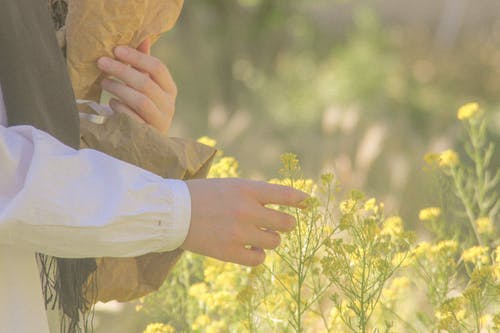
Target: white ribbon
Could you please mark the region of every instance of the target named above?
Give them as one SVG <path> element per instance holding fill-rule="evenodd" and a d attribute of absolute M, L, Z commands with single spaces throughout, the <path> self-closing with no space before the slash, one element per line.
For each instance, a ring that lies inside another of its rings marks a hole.
<path fill-rule="evenodd" d="M 76 102 L 78 104 L 83 104 L 88 106 L 98 114 L 92 114 L 83 112 L 79 112 L 79 117 L 87 120 L 97 124 L 102 124 L 106 121 L 108 117 L 114 114 L 113 110 L 107 106 L 98 103 L 94 101 L 81 99 L 77 99 Z"/>

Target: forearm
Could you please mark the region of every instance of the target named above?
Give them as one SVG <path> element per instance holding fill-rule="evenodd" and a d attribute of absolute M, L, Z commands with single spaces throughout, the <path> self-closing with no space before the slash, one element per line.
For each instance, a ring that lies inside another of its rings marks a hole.
<path fill-rule="evenodd" d="M 176 249 L 184 240 L 190 224 L 190 194 L 184 182 L 177 180 L 167 180 L 146 171 L 93 150 L 87 149 L 77 151 L 62 144 L 46 133 L 28 126 L 0 127 L 0 224 L 0 243 L 13 244 L 30 248 L 35 251 L 61 257 L 134 256 L 150 252 Z"/>

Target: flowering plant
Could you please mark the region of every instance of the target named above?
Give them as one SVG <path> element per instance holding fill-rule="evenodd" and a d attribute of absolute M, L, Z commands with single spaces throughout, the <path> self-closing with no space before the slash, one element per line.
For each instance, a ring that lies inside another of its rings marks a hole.
<path fill-rule="evenodd" d="M 422 209 L 417 216 L 432 234 L 432 239 L 416 243 L 414 233 L 406 231 L 400 216 L 384 216 L 384 205 L 358 191 L 350 191 L 343 200 L 335 201 L 341 192 L 333 174 L 323 174 L 317 183 L 302 176 L 299 160 L 292 154 L 283 154 L 280 178 L 271 181 L 300 189 L 312 195 L 305 209 L 275 207 L 295 216 L 298 226 L 284 237 L 280 247 L 268 253 L 265 265 L 251 269 L 190 254 L 185 255 L 159 292 L 143 298 L 137 308 L 151 315 L 152 320 L 163 323 L 150 324 L 145 332 L 378 332 L 493 332 L 500 330 L 500 249 L 498 231 L 495 227 L 500 204 L 496 190 L 500 181 L 500 171 L 490 168 L 495 145 L 487 140 L 484 113 L 476 103 L 470 103 L 459 109 L 457 117 L 464 124 L 468 137 L 464 152 L 470 159 L 470 164 L 453 150 L 427 154 L 424 159 L 439 176 L 443 184 L 448 181 L 458 205 L 444 204 Z M 210 176 L 223 177 L 238 177 L 238 161 L 219 153 Z M 203 137 L 204 143 L 216 144 Z"/>

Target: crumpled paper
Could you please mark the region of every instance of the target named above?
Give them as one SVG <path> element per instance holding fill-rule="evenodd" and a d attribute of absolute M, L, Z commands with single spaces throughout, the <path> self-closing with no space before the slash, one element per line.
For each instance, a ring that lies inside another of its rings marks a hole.
<path fill-rule="evenodd" d="M 173 138 L 160 134 L 157 130 L 146 124 L 137 122 L 126 113 L 116 113 L 107 119 L 104 124 L 97 124 L 81 118 L 81 148 L 92 148 L 155 173 L 165 178 L 189 179 L 206 177 L 216 152 L 213 148 L 191 140 L 179 138 Z M 170 252 L 152 253 L 133 258 L 96 258 L 97 268 L 96 275 L 89 279 L 88 286 L 83 289 L 90 293 L 88 298 L 104 302 L 115 300 L 124 302 L 141 297 L 159 288 L 183 252 L 180 248 Z"/>
<path fill-rule="evenodd" d="M 119 45 L 126 45 L 136 48 L 146 37 L 151 37 L 154 43 L 160 34 L 171 29 L 177 20 L 182 8 L 183 0 L 69 0 L 68 14 L 66 20 L 66 51 L 68 70 L 72 83 L 76 98 L 96 101 L 100 101 L 101 91 L 99 84 L 103 77 L 97 66 L 97 59 L 103 56 L 108 56 L 114 58 L 113 49 Z"/>
<path fill-rule="evenodd" d="M 165 178 L 184 179 L 203 178 L 207 175 L 216 149 L 189 139 L 168 137 L 146 123 L 140 123 L 127 114 L 119 112 L 108 117 L 104 124 L 97 124 L 81 118 L 80 124 L 81 148 L 92 148 L 119 159 L 145 169 Z"/>
<path fill-rule="evenodd" d="M 94 290 L 87 288 L 88 293 L 97 292 L 97 298 L 88 298 L 96 301 L 107 302 L 113 300 L 121 302 L 126 302 L 146 295 L 159 289 L 170 272 L 183 253 L 183 249 L 177 249 L 171 252 L 155 253 L 149 253 L 142 256 L 131 258 L 96 258 L 97 270 L 94 282 L 97 286 Z"/>

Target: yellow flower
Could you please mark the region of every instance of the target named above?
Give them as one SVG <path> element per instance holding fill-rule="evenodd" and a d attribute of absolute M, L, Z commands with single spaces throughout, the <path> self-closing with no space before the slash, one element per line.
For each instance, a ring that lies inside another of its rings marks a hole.
<path fill-rule="evenodd" d="M 207 326 L 204 331 L 206 333 L 217 333 L 228 332 L 227 325 L 225 321 L 223 320 L 216 320 L 218 321 L 214 321 Z"/>
<path fill-rule="evenodd" d="M 206 298 L 206 304 L 209 309 L 213 309 L 228 310 L 233 306 L 235 299 L 237 295 L 233 293 L 226 291 L 215 291 L 208 294 Z"/>
<path fill-rule="evenodd" d="M 206 136 L 202 136 L 204 137 L 201 137 L 197 140 L 198 142 L 206 145 L 211 147 L 215 147 L 216 145 L 216 140 L 213 139 Z"/>
<path fill-rule="evenodd" d="M 494 263 L 493 266 L 492 271 L 493 277 L 493 281 L 494 279 L 495 283 L 500 283 L 500 264 L 498 263 Z"/>
<path fill-rule="evenodd" d="M 206 284 L 202 282 L 201 283 L 197 283 L 190 286 L 188 293 L 190 296 L 198 298 L 199 297 L 208 293 L 208 288 Z"/>
<path fill-rule="evenodd" d="M 394 279 L 391 285 L 392 288 L 397 288 L 395 289 L 401 290 L 406 288 L 410 285 L 410 281 L 408 277 L 404 277 L 404 276 L 402 277 L 398 277 Z"/>
<path fill-rule="evenodd" d="M 331 235 L 334 231 L 335 229 L 329 224 L 325 224 L 320 228 L 322 228 L 321 233 L 323 235 Z"/>
<path fill-rule="evenodd" d="M 370 198 L 372 199 L 367 200 L 364 205 L 364 210 L 369 211 L 373 211 L 373 213 L 377 214 L 379 209 L 378 204 L 377 206 L 376 199 L 374 198 Z"/>
<path fill-rule="evenodd" d="M 403 252 L 399 252 L 395 254 L 391 261 L 392 265 L 396 266 L 401 265 L 401 267 L 406 267 L 413 263 L 413 259 L 415 258 L 409 256 L 408 253 Z"/>
<path fill-rule="evenodd" d="M 480 217 L 482 218 L 478 218 L 475 222 L 478 234 L 489 234 L 493 233 L 493 225 L 490 218 L 488 217 Z"/>
<path fill-rule="evenodd" d="M 326 173 L 321 175 L 321 181 L 323 185 L 327 185 L 332 183 L 334 179 L 334 175 L 331 173 Z"/>
<path fill-rule="evenodd" d="M 457 311 L 455 314 L 456 319 L 459 321 L 461 321 L 465 319 L 466 315 L 467 314 L 465 310 L 461 309 L 462 310 Z"/>
<path fill-rule="evenodd" d="M 209 316 L 204 314 L 203 315 L 199 315 L 194 321 L 191 326 L 192 331 L 193 330 L 204 329 L 210 324 L 211 320 Z"/>
<path fill-rule="evenodd" d="M 356 205 L 357 201 L 356 201 L 353 199 L 348 199 L 346 200 L 341 202 L 340 205 L 340 209 L 343 215 L 344 214 L 348 214 L 352 213 Z"/>
<path fill-rule="evenodd" d="M 429 152 L 431 153 L 426 153 L 424 156 L 424 161 L 429 165 L 433 166 L 437 164 L 439 160 L 439 153 L 435 153 Z"/>
<path fill-rule="evenodd" d="M 176 331 L 174 327 L 170 325 L 161 323 L 152 323 L 147 326 L 143 333 L 175 333 L 175 331 Z"/>
<path fill-rule="evenodd" d="M 281 163 L 283 167 L 284 168 L 280 169 L 280 173 L 284 176 L 286 176 L 292 173 L 298 172 L 301 169 L 299 161 L 296 154 L 290 153 L 285 153 L 280 156 Z"/>
<path fill-rule="evenodd" d="M 494 326 L 492 327 L 496 330 L 500 330 L 500 312 L 498 313 L 496 313 L 493 318 L 493 324 Z"/>
<path fill-rule="evenodd" d="M 454 151 L 450 149 L 449 149 L 445 151 L 444 151 L 439 154 L 439 158 L 438 163 L 440 167 L 451 167 L 455 166 L 459 163 L 459 159 L 458 154 Z"/>
<path fill-rule="evenodd" d="M 289 186 L 307 193 L 311 195 L 315 193 L 317 189 L 317 185 L 315 183 L 312 179 L 308 179 L 298 178 L 300 179 L 284 177 L 286 178 L 279 179 L 275 178 L 269 180 L 269 183 L 274 184 Z"/>
<path fill-rule="evenodd" d="M 431 244 L 427 242 L 423 241 L 424 242 L 420 242 L 417 247 L 413 250 L 413 254 L 418 258 L 419 257 L 423 257 L 427 256 L 427 255 L 431 249 Z"/>
<path fill-rule="evenodd" d="M 297 179 L 294 184 L 296 189 L 298 189 L 309 194 L 313 194 L 316 192 L 316 188 L 317 186 L 312 179 Z"/>
<path fill-rule="evenodd" d="M 341 314 L 338 310 L 337 307 L 333 306 L 329 314 L 329 320 L 330 326 L 335 327 L 333 328 L 341 327 L 343 323 L 342 321 Z"/>
<path fill-rule="evenodd" d="M 493 316 L 490 314 L 483 314 L 485 315 L 481 316 L 479 320 L 480 322 L 481 327 L 488 327 L 488 328 L 493 326 Z"/>
<path fill-rule="evenodd" d="M 445 240 L 440 242 L 431 248 L 431 252 L 434 254 L 441 254 L 449 256 L 454 254 L 457 251 L 458 247 L 458 243 L 454 240 Z"/>
<path fill-rule="evenodd" d="M 271 292 L 264 297 L 262 301 L 263 308 L 270 311 L 274 311 L 281 308 L 287 304 L 287 300 L 285 298 L 282 293 Z"/>
<path fill-rule="evenodd" d="M 470 262 L 475 264 L 480 263 L 487 264 L 489 260 L 488 257 L 488 247 L 486 246 L 475 246 L 466 250 L 462 253 L 462 257 L 465 262 Z"/>
<path fill-rule="evenodd" d="M 250 303 L 255 295 L 256 291 L 256 289 L 252 286 L 250 285 L 243 288 L 243 289 L 239 291 L 236 297 L 236 299 L 238 302 L 245 303 Z"/>
<path fill-rule="evenodd" d="M 385 235 L 396 236 L 400 235 L 403 231 L 403 222 L 400 216 L 393 216 L 386 219 L 383 224 L 383 228 L 381 232 L 381 234 Z"/>
<path fill-rule="evenodd" d="M 348 302 L 346 302 L 342 301 L 341 310 L 342 310 L 342 314 L 344 318 L 352 318 L 356 317 L 356 313 L 351 309 L 353 308 L 349 306 Z"/>
<path fill-rule="evenodd" d="M 472 117 L 480 111 L 479 103 L 473 102 L 472 103 L 468 103 L 460 107 L 457 113 L 457 117 L 459 120 L 463 120 L 468 119 Z"/>
<path fill-rule="evenodd" d="M 389 287 L 383 289 L 382 294 L 386 301 L 392 301 L 397 299 L 397 298 L 402 296 L 407 288 L 408 288 L 410 284 L 410 280 L 406 277 L 398 277 L 394 279 Z"/>
<path fill-rule="evenodd" d="M 239 166 L 238 162 L 235 158 L 231 157 L 223 157 L 211 166 L 208 178 L 231 178 L 238 177 L 239 172 L 238 170 Z"/>
<path fill-rule="evenodd" d="M 419 215 L 419 219 L 423 221 L 429 220 L 433 220 L 439 217 L 441 213 L 441 209 L 438 207 L 429 207 L 421 210 L 420 209 Z"/>
<path fill-rule="evenodd" d="M 435 316 L 439 323 L 438 328 L 441 330 L 451 331 L 455 331 L 462 320 L 466 319 L 467 313 L 464 308 L 465 304 L 465 299 L 461 296 L 459 297 L 451 298 L 444 301 L 444 303 L 440 305 L 439 309 L 435 312 Z"/>

